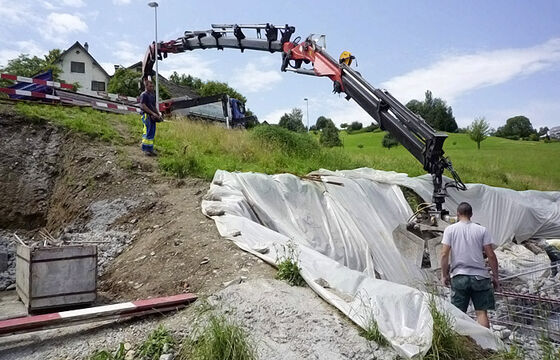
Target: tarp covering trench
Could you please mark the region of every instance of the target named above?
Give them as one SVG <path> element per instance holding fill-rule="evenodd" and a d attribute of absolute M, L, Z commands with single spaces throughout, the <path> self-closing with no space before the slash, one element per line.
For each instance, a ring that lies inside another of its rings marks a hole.
<path fill-rule="evenodd" d="M 321 174 L 322 181 L 305 180 L 290 174 L 272 175 L 217 171 L 209 191 L 202 203 L 202 211 L 214 219 L 221 235 L 233 241 L 241 248 L 273 264 L 286 255 L 289 246 L 297 245 L 298 257 L 304 279 L 317 293 L 348 316 L 360 326 L 365 327 L 374 318 L 380 330 L 398 352 L 409 359 L 427 353 L 431 343 L 433 324 L 428 305 L 430 296 L 420 290 L 426 275 L 398 251 L 392 238 L 392 231 L 398 224 L 406 222 L 412 212 L 397 184 L 410 187 L 427 200 L 431 198 L 431 184 L 426 177 L 410 178 L 405 174 L 364 169 L 334 172 L 322 170 L 315 174 Z M 441 302 L 440 306 L 455 316 L 455 329 L 462 334 L 469 335 L 483 347 L 496 349 L 502 345 L 490 331 L 480 326 L 447 302 Z M 523 232 L 523 236 L 540 232 L 553 234 L 560 229 L 559 193 L 544 193 L 547 199 L 556 199 L 556 216 L 532 216 L 522 220 L 531 224 L 517 229 Z M 502 190 L 481 185 L 470 185 L 469 189 L 486 192 L 491 202 L 501 201 L 502 196 L 516 196 L 517 192 L 502 194 Z M 507 221 L 510 209 L 490 204 L 487 208 L 499 212 L 489 219 Z M 447 203 L 453 205 L 467 199 L 471 201 L 475 210 L 479 209 L 476 194 L 462 198 L 453 194 Z M 503 236 L 518 236 L 503 230 L 492 234 L 500 243 Z M 541 192 L 533 192 L 537 198 L 542 199 Z"/>

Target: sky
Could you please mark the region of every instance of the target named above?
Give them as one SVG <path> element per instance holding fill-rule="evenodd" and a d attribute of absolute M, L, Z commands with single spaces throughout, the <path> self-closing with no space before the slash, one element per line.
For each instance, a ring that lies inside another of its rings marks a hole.
<path fill-rule="evenodd" d="M 459 126 L 466 127 L 476 118 L 483 117 L 496 129 L 510 117 L 523 114 L 528 117 L 535 128 L 560 126 L 560 0 L 523 1 L 519 0 L 497 1 L 478 0 L 466 1 L 435 0 L 431 1 L 305 1 L 196 1 L 160 0 L 158 11 L 158 40 L 174 40 L 188 30 L 208 30 L 213 23 L 250 24 L 261 23 L 288 24 L 296 27 L 296 34 L 304 38 L 313 33 L 326 35 L 327 52 L 336 59 L 346 49 L 357 58 L 357 70 L 373 87 L 387 89 L 404 104 L 413 99 L 423 100 L 427 89 L 451 106 Z M 154 39 L 154 10 L 147 6 L 148 1 L 130 0 L 0 0 L 0 67 L 21 53 L 41 56 L 53 48 L 68 49 L 75 41 L 88 42 L 90 54 L 112 75 L 115 64 L 127 66 L 141 60 L 149 43 Z M 263 121 L 277 123 L 282 115 L 297 106 L 302 109 L 307 124 L 307 97 L 310 126 L 321 115 L 331 118 L 337 124 L 359 121 L 367 125 L 374 120 L 354 103 L 337 94 L 332 94 L 332 82 L 328 79 L 280 72 L 281 54 L 227 49 L 223 51 L 201 50 L 171 55 L 160 64 L 160 71 L 165 77 L 176 71 L 208 80 L 225 81 L 248 98 L 247 106 Z"/>

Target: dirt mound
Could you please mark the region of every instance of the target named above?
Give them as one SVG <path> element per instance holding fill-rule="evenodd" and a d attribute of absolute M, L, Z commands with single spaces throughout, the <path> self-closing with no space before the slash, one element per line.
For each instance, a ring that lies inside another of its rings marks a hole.
<path fill-rule="evenodd" d="M 11 141 L 0 148 L 10 156 L 0 159 L 0 171 L 8 173 L 8 184 L 0 191 L 1 217 L 4 222 L 0 224 L 0 251 L 9 252 L 9 271 L 0 274 L 0 290 L 12 285 L 15 265 L 11 233 L 15 231 L 28 240 L 38 240 L 37 229 L 45 228 L 56 237 L 69 241 L 95 242 L 99 248 L 98 266 L 102 277 L 98 283 L 101 303 L 118 299 L 128 300 L 180 293 L 187 290 L 209 294 L 221 288 L 223 284 L 236 279 L 269 276 L 274 272 L 271 268 L 221 238 L 215 228 L 214 222 L 201 214 L 200 201 L 210 184 L 200 179 L 179 180 L 162 176 L 158 171 L 157 159 L 145 157 L 124 126 L 118 130 L 125 140 L 123 144 L 113 144 L 89 138 L 46 123 L 33 122 L 2 111 L 0 115 L 1 125 L 5 124 Z"/>
<path fill-rule="evenodd" d="M 62 132 L 55 127 L 47 124 L 39 124 L 31 122 L 9 113 L 0 114 L 0 126 L 2 130 L 2 141 L 0 141 L 0 172 L 2 176 L 2 191 L 0 191 L 0 228 L 19 229 L 33 229 L 45 225 L 49 199 L 52 192 L 57 173 L 59 154 L 63 137 Z"/>

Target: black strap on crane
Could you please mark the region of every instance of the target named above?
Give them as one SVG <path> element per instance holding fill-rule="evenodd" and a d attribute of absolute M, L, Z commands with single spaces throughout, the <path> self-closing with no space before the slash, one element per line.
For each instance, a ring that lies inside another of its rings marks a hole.
<path fill-rule="evenodd" d="M 271 48 L 271 44 L 273 41 L 277 41 L 278 37 L 278 29 L 272 25 L 268 23 L 266 25 L 265 31 L 268 43 L 268 48 L 269 52 L 273 53 L 273 51 Z"/>
<path fill-rule="evenodd" d="M 242 53 L 243 51 L 244 53 L 244 48 L 241 42 L 241 40 L 245 39 L 246 37 L 243 33 L 241 29 L 238 25 L 235 25 L 234 28 L 234 36 L 237 38 L 239 47 Z"/>
<path fill-rule="evenodd" d="M 206 37 L 206 33 L 199 33 L 197 34 L 198 42 L 198 43 L 201 49 L 205 49 L 205 47 L 202 42 L 201 39 L 205 37 Z"/>
<path fill-rule="evenodd" d="M 223 50 L 225 48 L 219 44 L 219 40 L 218 39 L 222 37 L 222 33 L 212 30 L 211 35 L 215 38 L 216 44 L 217 49 L 219 50 Z"/>

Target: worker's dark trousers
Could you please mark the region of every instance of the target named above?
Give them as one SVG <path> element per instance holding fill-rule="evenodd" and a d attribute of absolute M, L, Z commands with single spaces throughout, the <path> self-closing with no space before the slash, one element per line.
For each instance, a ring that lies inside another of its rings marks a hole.
<path fill-rule="evenodd" d="M 142 150 L 146 152 L 152 152 L 154 147 L 154 141 L 156 129 L 156 122 L 152 121 L 149 115 L 143 114 L 141 118 L 143 125 L 142 146 Z"/>

